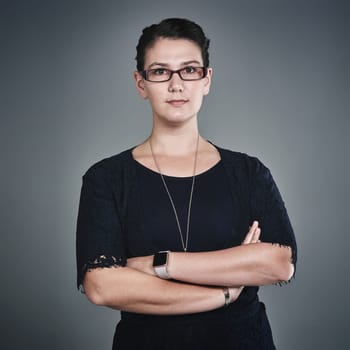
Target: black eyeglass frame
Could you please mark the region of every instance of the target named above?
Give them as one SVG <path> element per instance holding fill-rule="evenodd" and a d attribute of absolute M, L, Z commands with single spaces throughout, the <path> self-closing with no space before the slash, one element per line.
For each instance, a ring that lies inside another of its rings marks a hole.
<path fill-rule="evenodd" d="M 202 67 L 191 67 L 194 68 L 199 68 L 203 70 L 203 76 L 200 78 L 188 79 L 184 79 L 181 75 L 181 71 L 183 71 L 187 68 L 189 68 L 190 67 L 186 67 L 176 70 L 171 70 L 167 68 L 157 68 L 148 70 L 144 70 L 139 72 L 144 79 L 148 81 L 153 82 L 159 83 L 166 82 L 171 80 L 174 73 L 178 74 L 181 80 L 186 81 L 195 81 L 203 79 L 207 76 L 208 71 L 208 67 L 200 66 Z M 164 69 L 170 72 L 170 75 L 168 79 L 164 80 L 157 81 L 148 79 L 148 72 L 151 71 L 157 70 L 158 69 Z"/>

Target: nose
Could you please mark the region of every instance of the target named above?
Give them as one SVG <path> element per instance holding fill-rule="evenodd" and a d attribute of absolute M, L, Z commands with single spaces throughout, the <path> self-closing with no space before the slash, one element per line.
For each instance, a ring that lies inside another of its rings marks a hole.
<path fill-rule="evenodd" d="M 182 92 L 183 90 L 183 81 L 180 77 L 178 73 L 174 73 L 169 81 L 169 85 L 168 88 L 169 92 Z"/>

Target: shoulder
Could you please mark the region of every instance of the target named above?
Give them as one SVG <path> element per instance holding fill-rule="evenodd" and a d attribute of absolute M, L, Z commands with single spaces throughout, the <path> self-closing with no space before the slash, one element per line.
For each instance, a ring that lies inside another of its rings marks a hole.
<path fill-rule="evenodd" d="M 268 171 L 268 169 L 262 162 L 262 161 L 255 156 L 250 155 L 246 153 L 231 150 L 227 149 L 217 146 L 215 146 L 218 150 L 220 154 L 222 160 L 226 168 L 230 169 L 236 172 L 242 173 L 245 175 L 251 176 L 260 172 Z"/>
<path fill-rule="evenodd" d="M 132 149 L 127 149 L 117 154 L 100 160 L 90 166 L 82 177 L 96 177 L 117 176 L 121 176 L 121 172 L 125 169 L 129 169 L 132 163 Z"/>
<path fill-rule="evenodd" d="M 249 189 L 250 191 L 256 189 L 264 189 L 271 188 L 275 186 L 274 180 L 269 168 L 261 161 L 257 157 L 249 155 L 245 153 L 233 151 L 217 147 L 220 154 L 227 173 L 231 180 L 240 185 L 242 189 Z"/>

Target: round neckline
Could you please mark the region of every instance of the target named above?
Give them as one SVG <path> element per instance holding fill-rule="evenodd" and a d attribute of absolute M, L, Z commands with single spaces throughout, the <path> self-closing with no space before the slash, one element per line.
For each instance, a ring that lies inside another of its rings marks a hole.
<path fill-rule="evenodd" d="M 200 173 L 196 174 L 195 177 L 197 178 L 207 174 L 214 170 L 221 164 L 222 160 L 221 157 L 216 163 L 209 168 Z M 159 176 L 161 175 L 160 173 L 154 170 L 149 168 L 138 161 L 132 156 L 132 160 L 141 168 L 152 174 Z M 185 180 L 191 179 L 194 177 L 192 176 L 175 176 L 163 174 L 164 178 L 170 179 Z"/>

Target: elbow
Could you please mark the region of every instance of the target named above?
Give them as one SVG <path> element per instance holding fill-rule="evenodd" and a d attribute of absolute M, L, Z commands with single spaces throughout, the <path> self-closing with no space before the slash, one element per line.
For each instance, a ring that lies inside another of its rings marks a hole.
<path fill-rule="evenodd" d="M 276 249 L 277 254 L 276 259 L 277 257 L 277 262 L 275 271 L 276 273 L 276 282 L 279 283 L 285 283 L 290 281 L 294 275 L 295 271 L 295 267 L 292 261 L 292 254 L 291 249 L 290 247 L 286 247 L 282 246 L 284 247 L 279 247 L 277 251 Z"/>
<path fill-rule="evenodd" d="M 289 262 L 288 277 L 289 278 L 285 281 L 289 282 L 293 277 L 295 273 L 295 265 L 291 262 Z"/>
<path fill-rule="evenodd" d="M 276 282 L 280 283 L 284 283 L 289 282 L 292 278 L 294 274 L 294 266 L 289 260 L 288 262 L 284 262 L 279 268 L 276 275 Z"/>
<path fill-rule="evenodd" d="M 92 272 L 87 272 L 85 278 L 83 282 L 84 291 L 87 298 L 92 304 L 99 306 L 104 306 L 108 307 L 113 304 L 113 307 L 118 309 L 118 304 L 120 303 L 116 300 L 116 296 L 114 295 L 112 304 L 111 293 L 107 293 L 110 288 L 108 288 L 106 280 L 104 280 L 103 276 L 96 271 L 90 271 Z"/>
<path fill-rule="evenodd" d="M 89 301 L 93 304 L 97 306 L 107 306 L 105 300 L 101 294 L 94 292 L 86 292 L 86 296 Z"/>
<path fill-rule="evenodd" d="M 279 248 L 277 256 L 277 260 L 275 264 L 275 277 L 276 283 L 286 283 L 290 281 L 294 275 L 295 271 L 295 267 L 291 260 L 291 252 L 290 248 L 287 249 L 285 247 Z"/>
<path fill-rule="evenodd" d="M 85 294 L 88 300 L 93 304 L 99 306 L 106 306 L 107 302 L 106 301 L 106 297 L 103 292 L 103 288 L 97 283 L 91 283 L 91 281 L 84 281 L 83 285 L 84 287 Z"/>

